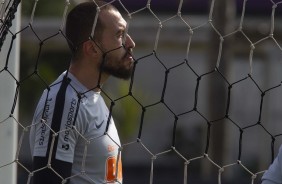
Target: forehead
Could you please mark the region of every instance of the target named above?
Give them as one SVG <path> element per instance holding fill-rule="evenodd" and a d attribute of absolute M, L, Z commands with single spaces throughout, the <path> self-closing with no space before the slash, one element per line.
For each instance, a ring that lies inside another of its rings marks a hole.
<path fill-rule="evenodd" d="M 114 30 L 119 29 L 125 29 L 126 25 L 127 25 L 126 21 L 125 21 L 120 13 L 121 12 L 119 12 L 115 10 L 104 10 L 106 11 L 101 11 L 99 17 L 105 29 L 109 28 Z"/>

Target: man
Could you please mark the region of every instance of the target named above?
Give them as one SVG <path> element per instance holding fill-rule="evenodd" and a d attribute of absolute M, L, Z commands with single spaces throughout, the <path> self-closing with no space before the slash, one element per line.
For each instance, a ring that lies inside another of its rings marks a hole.
<path fill-rule="evenodd" d="M 101 95 L 101 88 L 103 84 L 111 75 L 123 79 L 129 79 L 132 73 L 133 67 L 132 49 L 135 47 L 135 43 L 126 32 L 126 22 L 118 11 L 113 5 L 98 1 L 96 6 L 94 2 L 89 2 L 80 4 L 70 11 L 67 18 L 66 25 L 66 37 L 70 47 L 73 52 L 73 58 L 70 65 L 69 70 L 65 72 L 44 91 L 35 112 L 31 128 L 30 137 L 31 151 L 33 158 L 33 182 L 36 184 L 57 184 L 65 182 L 71 184 L 80 184 L 93 183 L 97 184 L 106 183 L 122 183 L 122 170 L 120 154 L 119 150 L 120 142 L 114 122 L 108 109 Z M 100 9 L 97 23 L 94 24 L 95 21 L 97 4 Z M 95 25 L 94 37 L 91 36 L 94 25 Z"/>
<path fill-rule="evenodd" d="M 273 162 L 268 169 L 264 174 L 262 178 L 262 184 L 282 184 L 282 151 L 282 146 L 280 146 L 278 155 L 277 156 L 274 160 Z"/>

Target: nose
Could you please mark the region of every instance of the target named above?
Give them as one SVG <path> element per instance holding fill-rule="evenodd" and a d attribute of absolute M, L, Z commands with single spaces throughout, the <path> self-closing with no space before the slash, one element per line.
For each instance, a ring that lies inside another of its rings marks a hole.
<path fill-rule="evenodd" d="M 135 47 L 135 43 L 131 37 L 129 37 L 131 36 L 127 34 L 126 36 L 125 43 L 125 47 L 128 48 L 134 48 Z"/>

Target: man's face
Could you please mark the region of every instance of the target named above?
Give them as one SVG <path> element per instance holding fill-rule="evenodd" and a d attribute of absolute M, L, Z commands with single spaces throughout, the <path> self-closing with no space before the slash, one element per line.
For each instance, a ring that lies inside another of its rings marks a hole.
<path fill-rule="evenodd" d="M 132 50 L 135 46 L 134 42 L 131 38 L 126 32 L 126 26 L 127 24 L 125 20 L 124 20 L 119 12 L 114 10 L 108 11 L 102 11 L 100 15 L 101 21 L 103 25 L 102 37 L 101 42 L 101 47 L 102 51 L 105 55 L 104 60 L 100 63 L 103 65 L 102 72 L 109 74 L 122 79 L 129 79 L 132 73 L 133 67 L 133 63 Z"/>

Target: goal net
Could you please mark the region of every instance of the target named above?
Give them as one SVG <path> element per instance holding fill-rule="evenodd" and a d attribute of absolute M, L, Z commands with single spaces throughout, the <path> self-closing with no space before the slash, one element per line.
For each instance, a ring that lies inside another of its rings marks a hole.
<path fill-rule="evenodd" d="M 115 121 L 121 141 L 119 150 L 123 165 L 123 183 L 147 184 L 168 183 L 179 184 L 195 183 L 199 184 L 214 183 L 260 183 L 263 174 L 276 156 L 281 143 L 282 127 L 281 123 L 282 117 L 281 57 L 282 1 L 276 0 L 140 0 L 113 0 L 107 2 L 116 6 L 120 11 L 127 22 L 127 30 L 136 44 L 133 55 L 134 59 L 134 71 L 130 81 L 124 81 L 112 78 L 103 85 L 102 92 L 107 105 Z M 64 32 L 66 15 L 75 5 L 86 1 L 78 0 L 27 0 L 21 1 L 3 0 L 0 9 L 0 155 L 0 183 L 12 183 L 25 184 L 31 183 L 34 173 L 39 171 L 32 169 L 29 136 L 33 114 L 43 89 L 52 88 L 51 83 L 70 66 L 71 55 Z M 58 132 L 52 131 L 55 137 Z M 86 151 L 84 157 L 88 156 Z"/>

